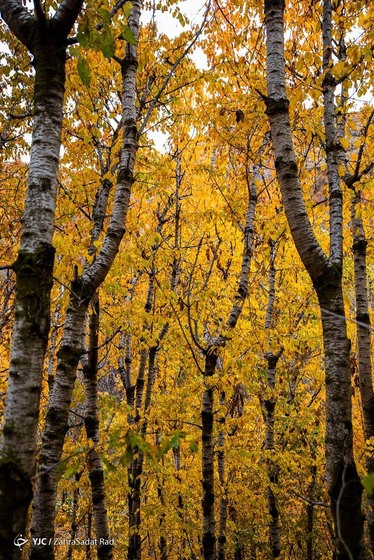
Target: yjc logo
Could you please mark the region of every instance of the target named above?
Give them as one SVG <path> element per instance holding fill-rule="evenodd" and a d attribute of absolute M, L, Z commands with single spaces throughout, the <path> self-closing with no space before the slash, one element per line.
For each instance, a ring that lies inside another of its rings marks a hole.
<path fill-rule="evenodd" d="M 22 552 L 22 546 L 24 546 L 28 541 L 28 539 L 25 539 L 22 534 L 20 534 L 16 536 L 14 540 L 14 545 L 18 547 Z"/>

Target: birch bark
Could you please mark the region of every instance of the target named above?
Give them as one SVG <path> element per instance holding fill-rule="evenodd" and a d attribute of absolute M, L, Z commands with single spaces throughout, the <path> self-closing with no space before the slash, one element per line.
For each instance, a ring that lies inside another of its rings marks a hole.
<path fill-rule="evenodd" d="M 85 415 L 85 426 L 87 438 L 91 439 L 94 445 L 89 451 L 87 455 L 87 462 L 89 473 L 89 478 L 91 487 L 92 505 L 94 520 L 96 538 L 98 542 L 97 549 L 97 555 L 99 560 L 112 560 L 113 556 L 113 547 L 110 541 L 109 521 L 108 520 L 104 479 L 104 470 L 102 461 L 95 448 L 95 444 L 99 442 L 99 421 L 98 398 L 97 384 L 98 362 L 99 331 L 100 323 L 100 310 L 99 297 L 96 291 L 91 299 L 92 312 L 89 319 L 88 348 L 87 357 L 83 364 L 83 372 L 86 398 Z"/>
<path fill-rule="evenodd" d="M 203 537 L 202 544 L 204 560 L 216 560 L 216 552 L 215 501 L 214 476 L 214 439 L 213 435 L 214 421 L 214 390 L 211 384 L 211 378 L 216 373 L 218 358 L 218 349 L 225 345 L 226 337 L 220 335 L 204 350 L 205 360 L 203 373 L 205 389 L 203 394 L 201 415 L 202 425 L 202 481 L 203 497 L 202 501 L 203 517 Z M 254 165 L 251 184 L 248 181 L 248 203 L 244 233 L 243 252 L 241 268 L 237 292 L 234 299 L 231 311 L 226 321 L 226 329 L 231 332 L 237 325 L 248 292 L 248 279 L 251 261 L 255 209 L 257 201 L 256 181 L 259 173 L 258 165 Z"/>
<path fill-rule="evenodd" d="M 361 202 L 361 192 L 356 192 L 352 202 L 352 216 L 351 224 L 353 236 L 353 248 L 355 289 L 357 332 L 358 362 L 358 370 L 362 412 L 364 433 L 366 441 L 374 437 L 374 396 L 372 376 L 371 347 L 371 325 L 369 312 L 367 276 L 367 240 L 359 208 Z M 367 495 L 368 505 L 367 519 L 371 554 L 374 554 L 374 491 Z M 370 453 L 366 460 L 366 468 L 368 473 L 374 473 L 374 458 Z"/>
<path fill-rule="evenodd" d="M 44 536 L 48 543 L 53 543 L 56 495 L 57 491 L 57 476 L 56 467 L 61 459 L 73 389 L 76 377 L 77 366 L 82 353 L 81 343 L 86 313 L 90 300 L 109 272 L 119 248 L 124 232 L 132 185 L 135 160 L 138 147 L 138 135 L 136 123 L 136 92 L 137 46 L 127 44 L 125 56 L 121 63 L 122 85 L 122 100 L 124 131 L 112 213 L 101 251 L 91 265 L 87 266 L 82 275 L 72 282 L 64 332 L 60 349 L 58 353 L 58 363 L 43 435 L 35 497 L 31 532 L 33 536 Z M 135 39 L 138 39 L 142 0 L 134 0 L 128 22 Z M 31 559 L 53 560 L 54 552 L 52 544 L 44 546 L 34 545 L 31 550 Z"/>
<path fill-rule="evenodd" d="M 224 415 L 219 419 L 220 427 L 218 438 L 218 448 L 217 452 L 218 462 L 218 472 L 221 494 L 219 509 L 219 530 L 217 552 L 217 556 L 218 560 L 225 560 L 226 556 L 227 530 L 228 506 L 228 498 L 226 474 L 225 455 L 225 442 L 226 438 L 225 427 L 225 417 Z M 224 407 L 225 401 L 225 393 L 221 391 L 220 398 L 220 405 Z"/>
<path fill-rule="evenodd" d="M 332 115 L 331 80 L 327 71 L 324 82 L 326 145 L 330 195 L 330 257 L 326 256 L 316 239 L 306 211 L 301 188 L 292 137 L 288 108 L 289 104 L 285 87 L 284 26 L 284 2 L 280 0 L 265 0 L 265 20 L 267 36 L 267 75 L 268 93 L 266 104 L 271 130 L 277 176 L 280 186 L 286 214 L 296 248 L 316 290 L 322 315 L 326 381 L 326 477 L 335 524 L 337 560 L 358 560 L 364 557 L 363 530 L 363 518 L 361 508 L 361 497 L 362 489 L 353 457 L 352 413 L 351 408 L 351 384 L 349 362 L 350 345 L 347 335 L 342 290 L 342 269 L 341 200 L 340 181 L 336 174 L 334 158 L 335 110 Z M 324 64 L 329 68 L 327 48 L 329 34 L 331 29 L 329 0 L 324 1 Z"/>
<path fill-rule="evenodd" d="M 281 553 L 281 538 L 278 501 L 276 495 L 272 489 L 279 484 L 279 467 L 274 460 L 276 451 L 275 448 L 275 436 L 274 432 L 275 420 L 275 410 L 277 403 L 277 399 L 275 395 L 276 379 L 276 370 L 278 362 L 283 352 L 282 346 L 277 353 L 270 351 L 265 354 L 267 365 L 267 385 L 271 392 L 269 398 L 265 399 L 261 398 L 261 406 L 266 427 L 265 448 L 270 454 L 267 458 L 266 463 L 269 482 L 266 493 L 270 520 L 269 527 L 269 542 L 273 558 L 279 557 Z M 275 296 L 275 276 L 276 272 L 275 267 L 275 242 L 270 239 L 269 244 L 271 249 L 269 273 L 269 295 L 265 323 L 265 329 L 270 329 L 273 323 Z"/>
<path fill-rule="evenodd" d="M 50 295 L 54 258 L 54 249 L 52 245 L 58 165 L 61 140 L 62 112 L 65 82 L 66 39 L 82 7 L 82 0 L 65 0 L 61 2 L 54 17 L 49 20 L 41 10 L 35 17 L 17 0 L 0 0 L 1 16 L 13 32 L 32 54 L 35 71 L 34 94 L 34 117 L 26 200 L 23 214 L 21 243 L 17 259 L 13 267 L 16 273 L 15 317 L 13 332 L 12 348 L 2 441 L 0 453 L 0 558 L 9 560 L 20 557 L 21 552 L 13 543 L 14 538 L 25 531 L 28 508 L 33 495 L 32 482 L 35 471 L 36 441 L 43 367 L 50 325 Z"/>

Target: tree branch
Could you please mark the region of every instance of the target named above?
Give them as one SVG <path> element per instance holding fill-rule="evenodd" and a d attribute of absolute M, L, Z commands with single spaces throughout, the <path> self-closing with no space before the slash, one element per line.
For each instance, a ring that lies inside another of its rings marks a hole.
<path fill-rule="evenodd" d="M 326 508 L 330 508 L 329 504 L 322 502 L 311 500 L 308 498 L 304 496 L 303 496 L 295 491 L 292 491 L 293 494 L 297 497 L 310 504 L 314 506 L 318 506 Z"/>
<path fill-rule="evenodd" d="M 0 10 L 1 16 L 15 36 L 30 50 L 32 29 L 35 23 L 35 17 L 25 8 L 20 0 L 0 0 Z"/>
<path fill-rule="evenodd" d="M 33 0 L 34 4 L 34 9 L 36 17 L 38 21 L 41 25 L 45 25 L 46 21 L 46 15 L 44 11 L 40 0 Z"/>
<path fill-rule="evenodd" d="M 151 102 L 147 113 L 144 118 L 142 123 L 139 129 L 139 138 L 144 131 L 154 109 L 159 101 L 162 94 L 165 90 L 175 72 L 175 71 L 182 61 L 185 58 L 192 48 L 201 34 L 205 26 L 210 9 L 211 5 L 211 0 L 209 0 L 207 8 L 205 12 L 203 20 L 200 26 L 193 39 L 184 51 L 178 58 L 172 67 L 159 90 Z"/>
<path fill-rule="evenodd" d="M 59 31 L 63 33 L 66 38 L 71 30 L 82 8 L 83 0 L 63 0 L 58 9 L 52 20 L 59 26 Z"/>

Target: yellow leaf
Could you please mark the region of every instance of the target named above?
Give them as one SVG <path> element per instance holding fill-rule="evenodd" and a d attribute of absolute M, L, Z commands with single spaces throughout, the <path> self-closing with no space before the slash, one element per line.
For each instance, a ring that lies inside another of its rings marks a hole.
<path fill-rule="evenodd" d="M 340 143 L 344 150 L 347 150 L 349 147 L 349 140 L 346 138 L 342 138 L 340 141 Z"/>

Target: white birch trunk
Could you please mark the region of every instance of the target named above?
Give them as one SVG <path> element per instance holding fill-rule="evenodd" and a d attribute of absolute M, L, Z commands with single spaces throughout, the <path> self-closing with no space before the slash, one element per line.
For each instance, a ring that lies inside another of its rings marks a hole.
<path fill-rule="evenodd" d="M 15 35 L 20 39 L 33 55 L 35 71 L 34 96 L 34 118 L 26 199 L 24 209 L 21 242 L 17 260 L 13 266 L 16 274 L 15 316 L 13 332 L 11 357 L 0 458 L 0 559 L 9 560 L 20 557 L 20 550 L 12 544 L 16 535 L 25 531 L 28 509 L 32 496 L 32 479 L 35 473 L 36 440 L 43 369 L 50 325 L 50 292 L 53 276 L 54 249 L 52 245 L 58 165 L 61 140 L 62 117 L 65 77 L 66 39 L 83 3 L 79 0 L 73 0 L 62 2 L 54 18 L 47 20 L 43 13 L 35 17 L 17 0 L 0 0 L 1 15 Z"/>
<path fill-rule="evenodd" d="M 205 356 L 204 379 L 205 388 L 203 393 L 201 414 L 202 426 L 202 479 L 203 497 L 202 501 L 203 517 L 203 535 L 202 544 L 204 560 L 215 560 L 216 556 L 215 492 L 214 483 L 214 440 L 213 436 L 214 418 L 214 390 L 210 385 L 210 379 L 216 372 L 218 357 L 218 348 L 225 345 L 227 336 L 219 335 L 204 351 Z M 235 328 L 240 317 L 244 303 L 246 299 L 248 290 L 248 280 L 251 262 L 255 211 L 257 200 L 256 181 L 259 169 L 257 164 L 253 170 L 251 181 L 248 181 L 248 203 L 244 233 L 242 262 L 237 291 L 235 295 L 231 310 L 226 323 L 226 329 L 230 332 Z M 266 144 L 264 143 L 260 153 Z"/>
<path fill-rule="evenodd" d="M 362 489 L 353 458 L 353 444 L 349 356 L 350 346 L 347 336 L 342 291 L 342 273 L 341 222 L 340 185 L 335 183 L 334 164 L 328 156 L 327 163 L 332 165 L 329 172 L 330 196 L 330 260 L 324 253 L 317 241 L 307 215 L 301 189 L 293 144 L 288 108 L 289 104 L 285 89 L 284 26 L 284 2 L 280 0 L 265 0 L 265 19 L 267 35 L 267 47 L 268 95 L 266 103 L 271 129 L 277 175 L 287 218 L 296 247 L 304 265 L 309 274 L 318 295 L 322 316 L 326 379 L 326 478 L 335 522 L 337 555 L 337 560 L 359 560 L 364 556 L 363 533 L 363 518 L 361 510 L 361 497 Z M 331 100 L 330 91 L 325 94 L 326 110 L 325 122 L 328 127 L 325 138 L 330 141 Z M 329 81 L 324 86 L 330 86 Z"/>
<path fill-rule="evenodd" d="M 127 44 L 125 57 L 121 63 L 122 81 L 123 85 L 122 96 L 124 133 L 112 213 L 102 248 L 94 262 L 86 268 L 81 276 L 72 282 L 70 302 L 67 312 L 66 324 L 60 349 L 58 355 L 58 364 L 43 436 L 43 443 L 40 455 L 38 476 L 35 495 L 31 535 L 46 537 L 48 543 L 53 542 L 56 495 L 57 491 L 57 465 L 61 459 L 73 389 L 76 377 L 77 366 L 82 352 L 81 342 L 87 308 L 92 296 L 104 280 L 112 265 L 125 231 L 125 224 L 133 180 L 134 163 L 138 147 L 138 134 L 136 126 L 136 110 L 135 106 L 136 92 L 137 46 Z M 141 0 L 133 0 L 129 24 L 136 41 L 139 33 L 139 22 L 142 4 Z M 49 544 L 45 546 L 32 545 L 30 557 L 34 560 L 53 560 L 54 556 L 53 546 Z"/>

